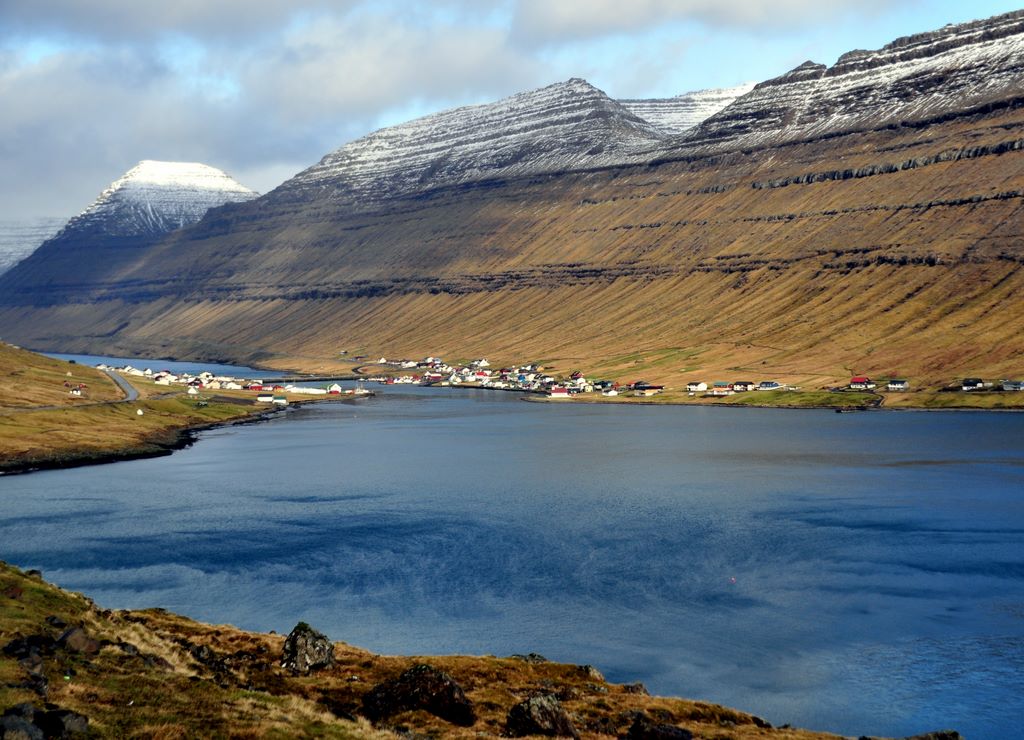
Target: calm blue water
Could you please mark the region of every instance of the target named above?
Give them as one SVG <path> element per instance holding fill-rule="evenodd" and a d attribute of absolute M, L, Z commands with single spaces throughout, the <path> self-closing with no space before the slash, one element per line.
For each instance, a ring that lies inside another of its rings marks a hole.
<path fill-rule="evenodd" d="M 711 699 L 770 719 L 847 734 L 902 735 L 950 726 L 973 740 L 1014 736 L 1024 703 L 1024 414 L 876 413 L 530 404 L 509 393 L 388 387 L 362 403 L 308 405 L 264 424 L 208 431 L 197 445 L 169 457 L 1 478 L 0 556 L 114 607 L 162 606 L 200 619 L 282 632 L 304 619 L 337 638 L 383 653 L 542 653 L 553 659 L 597 664 L 612 681 L 643 680 L 653 692 Z"/>
<path fill-rule="evenodd" d="M 130 365 L 139 369 L 151 368 L 155 371 L 162 370 L 168 370 L 179 373 L 183 372 L 192 373 L 207 371 L 217 374 L 232 375 L 242 377 L 251 377 L 258 376 L 262 373 L 271 373 L 275 375 L 281 375 L 281 371 L 273 371 L 261 370 L 243 366 L 198 362 L 114 357 L 106 356 L 43 352 L 46 356 L 92 366 L 102 363 L 118 367 Z"/>

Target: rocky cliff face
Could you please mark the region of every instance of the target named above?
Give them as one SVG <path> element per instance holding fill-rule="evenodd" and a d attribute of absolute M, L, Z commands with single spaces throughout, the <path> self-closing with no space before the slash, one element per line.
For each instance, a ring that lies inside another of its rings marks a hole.
<path fill-rule="evenodd" d="M 898 39 L 876 51 L 854 50 L 842 56 L 833 67 L 808 61 L 788 73 L 763 82 L 675 142 L 678 149 L 689 150 L 709 145 L 717 149 L 755 147 L 835 135 L 845 132 L 919 123 L 1024 99 L 1024 10 L 989 19 L 945 27 L 936 31 Z"/>
<path fill-rule="evenodd" d="M 747 83 L 736 87 L 702 90 L 662 99 L 624 99 L 618 101 L 630 111 L 651 124 L 659 131 L 666 134 L 680 134 L 693 128 L 731 104 L 738 98 L 750 92 L 754 88 L 754 83 Z"/>
<path fill-rule="evenodd" d="M 348 144 L 324 157 L 317 165 L 303 171 L 268 195 L 270 201 L 317 199 L 344 200 L 362 204 L 433 188 L 487 179 L 569 171 L 636 160 L 635 151 L 653 146 L 663 138 L 659 130 L 582 79 L 572 79 L 537 90 L 523 93 L 489 104 L 465 107 L 430 115 L 404 124 L 382 129 Z"/>

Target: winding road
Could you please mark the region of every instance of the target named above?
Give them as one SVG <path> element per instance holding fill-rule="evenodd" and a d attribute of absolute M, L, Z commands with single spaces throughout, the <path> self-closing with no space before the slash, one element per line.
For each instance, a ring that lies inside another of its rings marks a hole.
<path fill-rule="evenodd" d="M 137 400 L 139 395 L 138 391 L 125 379 L 119 374 L 111 370 L 102 371 L 111 378 L 126 394 L 126 398 L 122 399 L 121 402 L 128 402 Z"/>
<path fill-rule="evenodd" d="M 65 405 L 49 405 L 0 409 L 0 416 L 12 414 L 63 409 L 70 409 L 132 402 L 139 398 L 139 392 L 124 378 L 114 371 L 104 370 L 103 372 L 111 378 L 125 394 L 125 398 L 117 400 L 80 403 L 71 406 Z"/>

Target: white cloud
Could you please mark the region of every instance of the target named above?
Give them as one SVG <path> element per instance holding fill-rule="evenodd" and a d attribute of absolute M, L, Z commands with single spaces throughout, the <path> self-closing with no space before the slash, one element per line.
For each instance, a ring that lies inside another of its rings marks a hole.
<path fill-rule="evenodd" d="M 862 14 L 886 7 L 884 0 L 772 0 L 639 0 L 517 0 L 513 21 L 516 37 L 528 43 L 549 43 L 633 32 L 666 23 L 695 22 L 706 26 L 749 29 L 770 28 L 774 29 L 804 27 L 854 11 Z"/>
<path fill-rule="evenodd" d="M 108 40 L 146 41 L 156 36 L 179 34 L 203 38 L 243 37 L 278 30 L 298 13 L 324 10 L 345 11 L 358 2 L 342 0 L 176 0 L 169 2 L 146 2 L 139 0 L 32 0 L 28 2 L 0 2 L 0 34 L 54 33 Z"/>
<path fill-rule="evenodd" d="M 412 101 L 423 100 L 452 104 L 474 98 L 489 99 L 544 80 L 538 61 L 511 48 L 503 30 L 486 27 L 416 27 L 391 17 L 375 15 L 356 19 L 325 19 L 288 33 L 275 47 L 255 56 L 242 75 L 241 84 L 259 108 L 278 118 L 282 125 L 309 125 L 323 118 L 372 120 L 396 106 L 407 107 Z"/>
<path fill-rule="evenodd" d="M 177 0 L 170 2 L 135 0 L 0 0 L 0 217 L 64 214 L 83 208 L 103 186 L 141 158 L 196 160 L 224 168 L 252 187 L 265 190 L 348 141 L 379 126 L 448 107 L 491 100 L 574 76 L 583 76 L 613 96 L 667 95 L 783 73 L 795 49 L 812 43 L 812 34 L 792 35 L 813 26 L 833 41 L 838 18 L 855 10 L 864 17 L 887 5 L 881 0 L 584 0 L 291 0 Z"/>

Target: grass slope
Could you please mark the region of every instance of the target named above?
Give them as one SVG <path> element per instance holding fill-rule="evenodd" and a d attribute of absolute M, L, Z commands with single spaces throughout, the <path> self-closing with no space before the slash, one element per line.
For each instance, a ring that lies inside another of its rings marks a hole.
<path fill-rule="evenodd" d="M 48 406 L 56 406 L 64 408 L 75 408 L 94 402 L 118 400 L 125 396 L 111 378 L 96 369 L 47 357 L 0 342 L 0 414 L 9 410 Z M 77 385 L 84 382 L 88 387 L 81 397 L 71 396 L 65 383 Z"/>
<path fill-rule="evenodd" d="M 53 359 L 0 343 L 0 473 L 43 467 L 56 467 L 165 453 L 181 443 L 183 430 L 249 417 L 258 411 L 250 398 L 220 394 L 203 405 L 179 390 L 170 390 L 142 380 L 132 379 L 140 394 L 140 400 L 123 403 L 124 394 L 109 376 L 92 368 Z M 64 382 L 89 384 L 83 398 L 69 396 Z"/>

